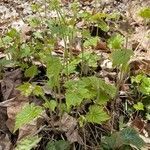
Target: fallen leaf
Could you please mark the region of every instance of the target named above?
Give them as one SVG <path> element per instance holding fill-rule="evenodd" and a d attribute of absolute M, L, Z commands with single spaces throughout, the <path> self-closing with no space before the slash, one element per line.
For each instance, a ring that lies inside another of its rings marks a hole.
<path fill-rule="evenodd" d="M 12 150 L 13 148 L 13 146 L 11 142 L 10 141 L 9 137 L 8 136 L 3 134 L 4 135 L 0 135 L 0 150 Z"/>
<path fill-rule="evenodd" d="M 14 98 L 18 93 L 19 95 L 19 91 L 14 89 L 19 85 L 20 84 L 21 84 L 22 73 L 20 69 L 17 69 L 13 71 L 6 71 L 4 75 L 3 80 L 1 82 L 1 92 L 3 97 L 3 101 L 7 100 L 8 99 Z"/>
<path fill-rule="evenodd" d="M 70 130 L 75 128 L 77 125 L 77 120 L 71 116 L 66 113 L 62 116 L 62 117 L 60 121 L 60 123 L 62 131 L 65 131 L 66 132 Z"/>
<path fill-rule="evenodd" d="M 64 131 L 69 142 L 70 141 L 71 143 L 76 142 L 77 142 L 81 144 L 82 142 L 82 140 L 79 134 L 77 128 L 76 130 L 77 124 L 77 120 L 71 116 L 66 113 L 65 112 L 63 116 L 62 116 L 61 120 L 55 123 L 56 127 L 57 125 L 59 126 L 59 130 L 63 131 L 63 133 Z"/>
<path fill-rule="evenodd" d="M 72 131 L 68 131 L 66 134 L 67 140 L 71 143 L 77 142 L 81 144 L 83 143 L 81 138 L 78 132 L 78 129 L 76 129 Z"/>
<path fill-rule="evenodd" d="M 131 122 L 131 126 L 136 129 L 139 131 L 137 132 L 142 132 L 144 128 L 145 124 L 143 120 L 141 119 L 143 118 L 137 117 Z"/>
<path fill-rule="evenodd" d="M 106 42 L 100 41 L 99 41 L 94 49 L 97 50 L 105 50 L 106 52 L 110 50 L 108 48 Z"/>

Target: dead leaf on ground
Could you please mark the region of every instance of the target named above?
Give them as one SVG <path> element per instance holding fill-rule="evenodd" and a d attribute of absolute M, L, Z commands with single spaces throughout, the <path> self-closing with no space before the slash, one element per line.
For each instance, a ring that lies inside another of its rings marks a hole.
<path fill-rule="evenodd" d="M 130 41 L 132 44 L 133 46 L 135 42 L 136 44 L 137 42 L 136 46 L 137 45 L 135 48 L 137 49 L 135 50 L 141 49 L 147 51 L 149 51 L 150 49 L 150 37 L 149 39 L 150 34 L 150 30 L 147 30 L 142 26 L 135 28 L 135 32 L 131 37 Z"/>
<path fill-rule="evenodd" d="M 56 122 L 54 126 L 59 126 L 59 130 L 63 131 L 63 133 L 64 131 L 69 142 L 70 141 L 71 143 L 76 142 L 77 142 L 81 144 L 82 142 L 82 140 L 79 134 L 77 128 L 76 130 L 77 124 L 77 120 L 71 116 L 66 113 L 65 112 L 60 121 Z"/>
<path fill-rule="evenodd" d="M 68 131 L 66 134 L 66 136 L 69 142 L 72 143 L 77 142 L 81 144 L 82 145 L 83 144 L 82 139 L 79 134 L 78 131 L 78 129 L 76 129 L 72 131 Z"/>
<path fill-rule="evenodd" d="M 7 112 L 7 108 L 5 107 L 0 107 L 0 129 L 1 133 L 9 135 L 8 136 L 10 140 L 12 135 L 12 134 L 9 130 L 6 124 L 6 122 L 8 118 Z M 1 134 L 0 133 L 0 135 L 1 135 Z"/>
<path fill-rule="evenodd" d="M 13 71 L 6 71 L 4 75 L 3 79 L 1 83 L 1 91 L 3 98 L 4 101 L 9 99 L 13 98 L 20 93 L 18 90 L 15 90 L 16 87 L 21 84 L 22 80 L 21 82 L 22 78 L 22 73 L 20 69 L 17 69 Z"/>
<path fill-rule="evenodd" d="M 17 142 L 21 140 L 23 138 L 28 137 L 26 136 L 31 136 L 32 134 L 32 136 L 36 134 L 39 134 L 37 133 L 41 131 L 40 130 L 41 126 L 44 126 L 44 119 L 43 118 L 45 117 L 41 117 L 33 119 L 30 123 L 27 124 L 22 126 L 19 130 L 19 134 L 18 137 Z M 46 116 L 45 112 L 44 112 L 40 115 L 42 116 Z"/>
<path fill-rule="evenodd" d="M 7 109 L 8 119 L 6 123 L 10 131 L 13 132 L 15 124 L 16 115 L 21 111 L 24 105 L 28 103 L 29 99 L 28 98 L 21 95 L 17 95 L 17 96 L 14 101 L 10 104 L 8 105 L 11 105 L 7 107 Z"/>
<path fill-rule="evenodd" d="M 3 134 L 4 135 L 0 135 L 0 150 L 13 150 L 13 146 L 11 142 L 10 141 L 8 136 Z"/>
<path fill-rule="evenodd" d="M 142 72 L 147 73 L 145 74 L 150 75 L 150 59 L 146 59 L 146 57 L 140 57 L 142 58 L 138 57 L 136 58 L 132 60 L 131 60 L 130 64 L 131 68 L 131 74 L 134 75 L 140 74 Z"/>
<path fill-rule="evenodd" d="M 11 131 L 11 133 L 13 133 L 15 125 L 15 122 L 16 116 L 22 109 L 25 104 L 29 103 L 29 98 L 22 95 L 21 95 L 20 91 L 17 90 L 16 87 L 21 84 L 22 80 L 22 73 L 20 69 L 16 69 L 15 71 L 9 72 L 9 71 L 4 74 L 4 77 L 1 83 L 1 90 L 3 97 L 3 102 L 0 103 L 0 105 L 4 107 L 6 109 L 7 107 L 7 111 L 4 112 L 6 113 L 5 116 L 3 111 L 3 113 L 1 112 L 0 114 L 2 118 L 1 120 L 3 120 L 3 124 L 1 124 L 4 131 L 5 130 Z M 28 135 L 35 133 L 37 130 L 37 120 L 36 120 L 31 123 L 22 127 L 23 128 L 19 129 L 19 133 L 18 138 L 20 139 Z M 9 133 L 8 135 L 10 136 Z M 10 98 L 12 99 L 9 99 Z"/>
<path fill-rule="evenodd" d="M 21 29 L 20 37 L 22 42 L 25 42 L 30 39 L 30 35 L 27 34 L 31 31 L 31 27 L 27 26 L 29 25 L 24 24 Z"/>
<path fill-rule="evenodd" d="M 62 116 L 62 117 L 60 121 L 60 126 L 63 132 L 64 130 L 66 132 L 70 130 L 75 129 L 75 128 L 77 125 L 77 120 L 71 116 L 66 113 Z"/>
<path fill-rule="evenodd" d="M 103 50 L 107 52 L 108 51 L 109 52 L 110 51 L 107 46 L 107 43 L 102 41 L 99 41 L 96 46 L 95 49 L 96 50 Z"/>
<path fill-rule="evenodd" d="M 139 133 L 143 132 L 143 131 L 145 124 L 145 122 L 141 119 L 143 118 L 137 117 L 131 122 L 131 126 L 137 130 L 139 131 L 137 132 L 141 132 Z"/>

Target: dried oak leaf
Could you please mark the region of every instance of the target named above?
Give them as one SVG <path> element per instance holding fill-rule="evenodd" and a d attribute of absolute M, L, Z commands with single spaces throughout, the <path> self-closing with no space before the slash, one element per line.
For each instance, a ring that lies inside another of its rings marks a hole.
<path fill-rule="evenodd" d="M 82 143 L 81 141 L 82 141 L 77 129 L 76 130 L 77 124 L 77 120 L 71 116 L 66 113 L 65 112 L 61 119 L 59 123 L 58 122 L 58 126 L 59 126 L 61 131 L 65 132 L 66 136 L 69 142 L 70 141 L 71 143 L 75 142 Z"/>

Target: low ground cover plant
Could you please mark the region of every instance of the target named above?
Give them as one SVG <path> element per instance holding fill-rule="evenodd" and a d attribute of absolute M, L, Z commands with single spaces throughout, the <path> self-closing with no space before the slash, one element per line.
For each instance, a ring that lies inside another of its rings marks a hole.
<path fill-rule="evenodd" d="M 31 17 L 27 19 L 28 25 L 32 28 L 23 37 L 21 32 L 13 28 L 8 30 L 0 39 L 0 47 L 6 56 L 0 60 L 0 66 L 2 71 L 1 78 L 2 80 L 5 68 L 21 69 L 23 76 L 23 82 L 14 88 L 27 98 L 32 98 L 37 99 L 38 103 L 32 100 L 25 104 L 15 117 L 15 124 L 13 129 L 13 133 L 17 139 L 15 145 L 15 150 L 28 150 L 36 147 L 40 149 L 55 150 L 84 149 L 101 149 L 105 150 L 130 149 L 140 149 L 144 146 L 144 142 L 134 127 L 129 127 L 126 123 L 130 120 L 125 114 L 134 116 L 139 114 L 143 115 L 145 120 L 150 120 L 149 105 L 147 101 L 150 95 L 150 77 L 144 74 L 140 74 L 135 76 L 130 76 L 130 65 L 131 59 L 134 55 L 133 49 L 128 48 L 128 44 L 127 37 L 113 30 L 115 25 L 120 18 L 119 14 L 99 12 L 96 8 L 92 13 L 87 11 L 80 12 L 80 7 L 79 3 L 75 1 L 69 5 L 69 15 L 62 6 L 60 1 L 56 0 L 46 1 L 44 6 L 39 3 L 32 4 L 32 11 L 40 13 L 38 17 Z M 112 65 L 111 71 L 116 70 L 115 79 L 111 80 L 98 73 L 104 71 L 102 67 L 103 56 L 96 53 L 96 47 L 104 42 L 104 38 L 107 44 L 106 49 L 109 50 L 108 59 Z M 33 122 L 42 118 L 45 124 L 39 130 L 20 139 L 19 138 L 22 128 Z M 131 86 L 130 89 L 131 95 L 136 93 L 136 97 L 130 96 L 126 96 L 126 102 L 120 101 L 120 93 L 125 83 L 129 80 Z M 149 17 L 149 8 L 143 8 L 139 14 L 147 24 Z M 118 109 L 118 103 L 122 103 L 121 109 L 124 109 L 126 104 L 128 108 L 122 112 Z M 56 12 L 56 17 L 49 17 L 49 12 Z M 62 56 L 56 55 L 58 49 L 62 50 Z M 136 98 L 131 105 L 128 101 L 128 99 Z M 119 114 L 123 116 L 122 128 Z M 96 29 L 95 36 L 91 35 L 95 27 Z M 77 25 L 80 21 L 84 24 L 81 26 Z M 43 11 L 46 13 L 41 17 Z M 40 142 L 42 146 L 38 146 Z M 101 36 L 98 35 L 101 31 Z M 80 50 L 77 50 L 78 45 Z"/>

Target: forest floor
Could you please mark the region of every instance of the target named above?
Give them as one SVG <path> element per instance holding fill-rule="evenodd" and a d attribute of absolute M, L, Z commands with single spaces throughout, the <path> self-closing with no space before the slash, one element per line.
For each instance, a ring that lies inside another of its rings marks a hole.
<path fill-rule="evenodd" d="M 70 0 L 54 0 L 50 1 L 46 0 L 0 0 L 0 87 L 0 150 L 28 150 L 32 149 L 39 150 L 124 150 L 136 149 L 145 150 L 150 150 L 150 0 L 84 0 L 77 2 L 73 2 Z"/>

